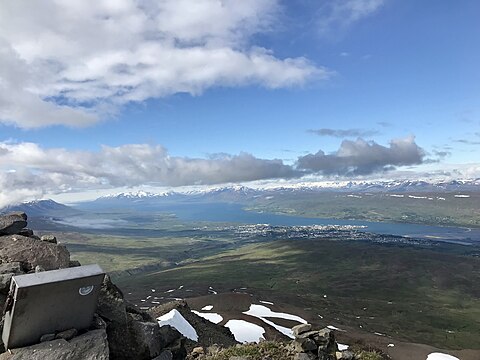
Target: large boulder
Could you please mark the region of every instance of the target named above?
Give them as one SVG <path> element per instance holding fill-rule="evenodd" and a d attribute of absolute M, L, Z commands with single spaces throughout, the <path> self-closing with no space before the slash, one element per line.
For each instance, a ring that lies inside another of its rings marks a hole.
<path fill-rule="evenodd" d="M 108 276 L 106 276 L 102 285 L 99 296 L 97 312 L 100 317 L 105 320 L 111 358 L 120 360 L 127 359 L 149 360 L 161 354 L 162 350 L 167 344 L 163 337 L 158 324 L 151 316 L 146 313 L 137 310 L 126 302 L 120 289 L 113 284 Z"/>
<path fill-rule="evenodd" d="M 55 340 L 17 349 L 13 349 L 6 353 L 0 354 L 0 360 L 109 360 L 109 355 L 107 337 L 105 330 L 94 330 L 74 338 L 69 341 L 62 339 Z"/>
<path fill-rule="evenodd" d="M 27 272 L 34 269 L 38 265 L 47 270 L 51 270 L 69 267 L 70 255 L 65 246 L 37 240 L 33 238 L 17 235 L 9 235 L 5 236 L 0 236 L 0 263 L 16 262 L 20 262 Z"/>
<path fill-rule="evenodd" d="M 21 230 L 27 226 L 27 215 L 21 211 L 17 213 L 11 213 L 6 215 L 0 216 L 0 235 L 5 235 L 18 234 Z"/>

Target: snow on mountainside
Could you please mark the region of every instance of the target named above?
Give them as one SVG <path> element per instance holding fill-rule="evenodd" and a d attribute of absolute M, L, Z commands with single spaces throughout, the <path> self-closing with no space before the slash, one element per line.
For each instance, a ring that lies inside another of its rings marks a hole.
<path fill-rule="evenodd" d="M 480 179 L 471 179 L 469 180 L 462 180 L 431 182 L 421 180 L 415 181 L 341 181 L 307 182 L 277 185 L 274 184 L 257 188 L 252 188 L 240 185 L 238 185 L 181 191 L 172 191 L 160 193 L 154 193 L 142 191 L 132 192 L 125 192 L 103 196 L 96 201 L 107 200 L 154 200 L 167 199 L 190 198 L 216 200 L 233 200 L 258 196 L 266 193 L 332 191 L 365 192 L 443 192 L 466 191 L 480 191 Z"/>
<path fill-rule="evenodd" d="M 11 205 L 0 210 L 0 212 L 6 213 L 8 212 L 19 211 L 27 213 L 30 216 L 39 216 L 44 217 L 61 215 L 64 216 L 77 214 L 79 211 L 63 204 L 61 204 L 50 199 L 45 200 L 37 200 L 26 202 L 19 204 L 15 205 Z"/>

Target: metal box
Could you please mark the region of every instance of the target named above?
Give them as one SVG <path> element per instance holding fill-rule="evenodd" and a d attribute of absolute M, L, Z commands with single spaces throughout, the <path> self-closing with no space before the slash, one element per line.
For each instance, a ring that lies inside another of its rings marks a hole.
<path fill-rule="evenodd" d="M 88 328 L 91 324 L 96 307 L 99 291 L 105 274 L 97 264 L 84 266 L 13 276 L 10 286 L 9 298 L 6 303 L 4 324 L 2 339 L 6 349 L 21 347 L 38 343 L 42 335 L 54 333 L 74 328 L 78 330 Z"/>

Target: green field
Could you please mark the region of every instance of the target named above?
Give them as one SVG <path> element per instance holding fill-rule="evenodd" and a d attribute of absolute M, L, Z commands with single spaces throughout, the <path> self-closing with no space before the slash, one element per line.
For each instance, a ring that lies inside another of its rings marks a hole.
<path fill-rule="evenodd" d="M 364 242 L 313 240 L 291 240 L 249 245 L 209 257 L 197 262 L 180 267 L 138 275 L 120 280 L 120 285 L 150 288 L 154 284 L 167 288 L 184 284 L 188 286 L 213 286 L 221 291 L 247 286 L 252 291 L 286 303 L 296 304 L 322 315 L 326 321 L 340 319 L 335 323 L 356 327 L 361 325 L 363 330 L 383 333 L 395 338 L 432 345 L 443 348 L 480 348 L 480 258 L 455 254 L 445 249 L 429 249 L 406 246 L 388 246 Z"/>
<path fill-rule="evenodd" d="M 402 194 L 403 197 L 396 197 L 389 193 L 360 193 L 316 192 L 314 193 L 287 193 L 272 197 L 260 197 L 247 205 L 248 209 L 252 210 L 299 216 L 326 218 L 351 219 L 371 221 L 411 223 L 434 225 L 480 227 L 480 192 L 466 193 L 470 198 L 459 198 L 454 196 L 458 193 L 422 193 Z M 417 197 L 410 199 L 409 195 Z"/>

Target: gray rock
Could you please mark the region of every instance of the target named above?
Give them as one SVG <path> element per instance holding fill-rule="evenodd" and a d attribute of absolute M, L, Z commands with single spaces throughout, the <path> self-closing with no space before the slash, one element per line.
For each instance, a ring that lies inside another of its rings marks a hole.
<path fill-rule="evenodd" d="M 44 235 L 42 236 L 41 236 L 40 240 L 43 241 L 56 244 L 57 242 L 57 240 L 55 236 L 51 235 Z"/>
<path fill-rule="evenodd" d="M 76 267 L 81 266 L 81 263 L 77 260 L 70 260 L 69 267 Z"/>
<path fill-rule="evenodd" d="M 91 330 L 100 329 L 106 329 L 107 325 L 107 323 L 96 313 L 95 313 L 91 324 L 90 327 Z"/>
<path fill-rule="evenodd" d="M 55 334 L 53 333 L 49 333 L 51 334 L 45 334 L 41 336 L 39 341 L 42 343 L 45 342 L 51 341 L 55 339 Z"/>
<path fill-rule="evenodd" d="M 41 265 L 46 270 L 50 270 L 68 267 L 70 255 L 66 247 L 46 242 L 38 241 L 32 238 L 26 237 L 19 235 L 9 235 L 7 236 L 0 236 L 0 262 L 20 262 L 27 272 L 28 271 L 33 270 L 37 265 Z"/>
<path fill-rule="evenodd" d="M 18 235 L 27 236 L 25 237 L 30 237 L 34 236 L 34 234 L 33 230 L 26 228 L 22 229 L 22 230 L 18 232 Z"/>
<path fill-rule="evenodd" d="M 69 342 L 63 339 L 58 339 L 27 347 L 16 349 L 12 349 L 10 353 L 4 353 L 0 355 L 0 360 L 109 360 L 107 336 L 104 330 L 94 330 L 86 333 L 73 339 Z"/>
<path fill-rule="evenodd" d="M 294 355 L 293 359 L 296 360 L 315 360 L 317 359 L 316 356 L 310 353 L 298 353 Z"/>
<path fill-rule="evenodd" d="M 68 341 L 72 339 L 76 336 L 78 332 L 77 329 L 73 328 L 72 329 L 66 330 L 58 333 L 55 337 L 57 339 L 63 339 Z"/>
<path fill-rule="evenodd" d="M 23 272 L 20 262 L 7 262 L 9 263 L 0 264 L 0 274 L 11 273 L 18 274 L 22 274 Z"/>
<path fill-rule="evenodd" d="M 164 340 L 166 346 L 170 346 L 169 345 L 174 343 L 176 340 L 181 338 L 182 336 L 176 329 L 168 325 L 165 325 L 160 328 L 160 335 Z"/>
<path fill-rule="evenodd" d="M 16 275 L 13 273 L 9 273 L 7 274 L 0 274 L 0 293 L 3 294 L 7 294 L 9 290 L 10 286 L 11 279 L 13 275 Z"/>
<path fill-rule="evenodd" d="M 169 350 L 163 350 L 161 354 L 153 359 L 151 360 L 173 360 L 173 355 L 171 351 Z"/>
<path fill-rule="evenodd" d="M 139 354 L 144 354 L 145 358 L 150 359 L 160 354 L 162 349 L 165 345 L 165 343 L 160 335 L 160 328 L 157 322 L 143 322 L 134 321 L 132 324 L 132 331 L 137 339 L 137 350 Z"/>
<path fill-rule="evenodd" d="M 341 352 L 336 352 L 336 359 L 339 360 L 354 360 L 355 358 L 355 357 L 354 353 L 348 350 Z"/>
<path fill-rule="evenodd" d="M 301 339 L 295 339 L 292 343 L 294 351 L 298 352 L 317 351 L 317 346 L 314 340 L 313 340 L 309 338 L 305 338 Z"/>
<path fill-rule="evenodd" d="M 293 334 L 296 337 L 301 334 L 302 334 L 311 330 L 312 328 L 311 324 L 302 324 L 295 326 L 292 328 Z"/>
<path fill-rule="evenodd" d="M 315 342 L 320 348 L 325 349 L 331 347 L 331 346 L 336 347 L 335 342 L 334 336 L 333 332 L 329 329 L 325 328 L 318 331 L 317 332 L 313 337 L 313 338 Z"/>
<path fill-rule="evenodd" d="M 9 235 L 18 234 L 21 230 L 27 226 L 27 217 L 25 213 L 18 212 L 20 213 L 11 213 L 6 215 L 0 216 L 0 235 Z"/>

